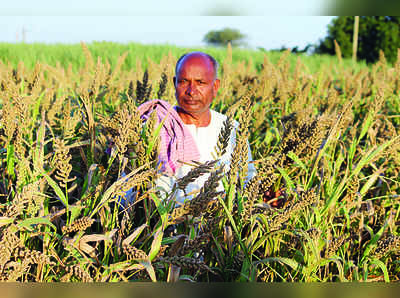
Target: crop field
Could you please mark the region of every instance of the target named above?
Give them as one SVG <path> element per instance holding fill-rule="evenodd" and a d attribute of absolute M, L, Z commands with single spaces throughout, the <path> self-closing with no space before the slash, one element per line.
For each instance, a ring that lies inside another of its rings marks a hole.
<path fill-rule="evenodd" d="M 22 45 L 0 45 L 0 281 L 60 281 L 183 281 L 254 281 L 261 282 L 294 281 L 308 282 L 343 281 L 400 281 L 400 178 L 400 50 L 397 63 L 389 66 L 383 55 L 375 65 L 353 64 L 339 57 L 296 56 L 286 52 L 268 53 L 235 49 L 204 49 L 220 62 L 221 89 L 211 108 L 229 116 L 215 149 L 217 159 L 224 151 L 234 120 L 238 121 L 237 142 L 229 169 L 222 168 L 214 161 L 195 165 L 186 177 L 179 179 L 167 198 L 162 198 L 154 184 L 158 176 L 157 159 L 159 129 L 153 116 L 143 124 L 136 107 L 150 99 L 159 98 L 175 104 L 173 81 L 175 62 L 186 49 L 172 48 L 168 52 L 155 48 L 136 52 L 120 45 L 99 43 L 98 48 L 88 45 L 55 47 L 52 55 L 48 46 Z M 205 185 L 191 200 L 180 206 L 174 204 L 175 192 L 205 173 L 211 173 Z M 251 148 L 257 175 L 246 183 L 247 167 L 247 138 Z M 130 190 L 135 190 L 136 198 L 124 207 L 120 203 Z M 221 180 L 226 191 L 215 191 Z"/>

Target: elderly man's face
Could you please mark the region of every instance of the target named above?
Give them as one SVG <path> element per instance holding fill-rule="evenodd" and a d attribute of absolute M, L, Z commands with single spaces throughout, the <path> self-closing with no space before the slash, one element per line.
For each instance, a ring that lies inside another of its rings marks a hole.
<path fill-rule="evenodd" d="M 219 80 L 215 78 L 213 66 L 207 57 L 200 54 L 191 54 L 182 61 L 178 71 L 177 76 L 174 80 L 176 93 L 175 93 L 179 106 L 186 112 L 194 116 L 202 116 L 207 111 L 208 111 L 211 104 L 217 93 L 219 86 Z"/>

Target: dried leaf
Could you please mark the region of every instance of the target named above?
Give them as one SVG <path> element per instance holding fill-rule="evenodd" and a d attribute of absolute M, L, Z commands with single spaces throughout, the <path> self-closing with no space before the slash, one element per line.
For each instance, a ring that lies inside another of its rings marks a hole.
<path fill-rule="evenodd" d="M 233 240 L 233 235 L 231 227 L 229 225 L 224 227 L 224 242 L 227 244 L 229 252 L 231 252 Z"/>
<path fill-rule="evenodd" d="M 150 261 L 146 260 L 141 261 L 139 263 L 143 265 L 148 273 L 152 281 L 155 282 L 157 281 L 155 273 L 153 266 L 152 266 Z"/>
<path fill-rule="evenodd" d="M 85 235 L 81 237 L 80 242 L 93 242 L 104 241 L 108 241 L 112 240 L 113 235 L 115 234 L 118 229 L 114 229 L 110 232 L 108 232 L 104 234 L 97 234 Z"/>
<path fill-rule="evenodd" d="M 137 239 L 140 234 L 147 226 L 147 224 L 142 224 L 141 226 L 135 229 L 135 231 L 122 242 L 122 246 L 128 245 L 133 241 Z"/>
<path fill-rule="evenodd" d="M 90 256 L 94 258 L 95 256 L 96 258 L 96 249 L 90 245 L 85 242 L 79 241 L 78 246 L 79 249 Z"/>

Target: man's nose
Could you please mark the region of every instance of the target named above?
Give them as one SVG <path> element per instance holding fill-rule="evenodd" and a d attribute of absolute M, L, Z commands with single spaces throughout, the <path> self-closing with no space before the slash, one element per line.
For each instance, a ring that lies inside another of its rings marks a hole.
<path fill-rule="evenodd" d="M 187 89 L 186 88 L 186 93 L 191 96 L 195 94 L 196 88 L 194 84 L 193 83 L 189 83 Z"/>

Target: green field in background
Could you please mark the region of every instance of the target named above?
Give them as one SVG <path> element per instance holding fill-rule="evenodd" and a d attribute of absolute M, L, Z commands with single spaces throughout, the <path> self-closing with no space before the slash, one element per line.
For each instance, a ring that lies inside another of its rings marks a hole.
<path fill-rule="evenodd" d="M 104 63 L 107 60 L 113 67 L 119 56 L 128 51 L 128 54 L 121 69 L 127 70 L 135 68 L 137 59 L 141 60 L 143 66 L 146 68 L 148 64 L 148 58 L 157 63 L 160 63 L 161 58 L 170 53 L 176 58 L 187 52 L 196 50 L 203 51 L 212 55 L 222 64 L 227 54 L 226 48 L 206 47 L 195 47 L 191 48 L 179 47 L 172 45 L 146 45 L 138 43 L 129 43 L 125 44 L 110 42 L 94 42 L 86 44 L 96 61 L 99 56 Z M 55 66 L 58 62 L 62 67 L 67 67 L 70 63 L 74 72 L 84 66 L 85 62 L 85 57 L 82 48 L 80 44 L 56 44 L 34 43 L 0 43 L 0 60 L 4 63 L 10 63 L 15 67 L 19 62 L 23 62 L 27 68 L 33 68 L 37 62 Z M 233 64 L 243 61 L 247 63 L 251 61 L 254 67 L 259 68 L 264 59 L 265 54 L 272 63 L 277 63 L 282 55 L 282 52 L 245 49 L 246 48 L 233 48 L 232 55 Z M 290 54 L 289 62 L 293 70 L 299 56 L 301 57 L 301 61 L 309 70 L 311 74 L 322 70 L 327 67 L 334 67 L 338 65 L 338 60 L 336 56 L 296 54 Z M 351 60 L 343 59 L 343 67 L 353 67 L 356 71 L 366 66 L 364 62 L 353 64 Z"/>

